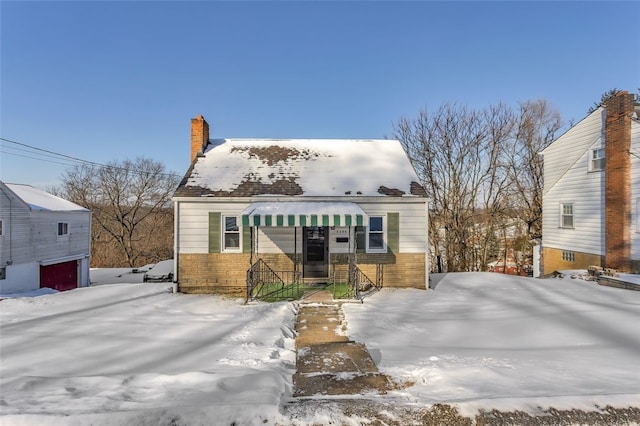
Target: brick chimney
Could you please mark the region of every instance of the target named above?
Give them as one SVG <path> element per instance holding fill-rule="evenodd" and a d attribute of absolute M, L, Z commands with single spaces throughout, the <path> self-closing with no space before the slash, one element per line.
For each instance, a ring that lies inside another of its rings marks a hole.
<path fill-rule="evenodd" d="M 203 153 L 209 141 L 209 126 L 208 124 L 202 115 L 197 115 L 196 118 L 191 119 L 191 164 L 193 162 L 199 153 Z"/>
<path fill-rule="evenodd" d="M 630 248 L 631 214 L 632 210 L 630 185 L 631 173 L 631 159 L 630 155 L 631 141 L 631 116 L 634 110 L 634 95 L 623 91 L 604 102 L 606 110 L 605 148 L 605 267 L 626 271 L 630 270 Z"/>

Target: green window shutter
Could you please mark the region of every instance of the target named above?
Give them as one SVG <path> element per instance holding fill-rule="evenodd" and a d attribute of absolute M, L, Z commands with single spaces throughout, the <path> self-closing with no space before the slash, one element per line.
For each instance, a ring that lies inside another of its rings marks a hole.
<path fill-rule="evenodd" d="M 366 228 L 362 226 L 356 226 L 355 230 L 356 236 L 356 252 L 358 253 L 362 253 L 366 252 Z"/>
<path fill-rule="evenodd" d="M 399 253 L 399 213 L 387 213 L 387 252 Z"/>
<path fill-rule="evenodd" d="M 242 252 L 245 253 L 250 253 L 251 251 L 251 228 L 245 225 L 242 229 L 243 246 Z"/>
<path fill-rule="evenodd" d="M 221 249 L 221 212 L 209 212 L 209 253 L 220 253 Z"/>

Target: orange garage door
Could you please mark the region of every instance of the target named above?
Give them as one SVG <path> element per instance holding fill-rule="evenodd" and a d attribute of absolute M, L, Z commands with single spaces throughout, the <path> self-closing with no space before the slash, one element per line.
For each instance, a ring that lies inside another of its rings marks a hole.
<path fill-rule="evenodd" d="M 40 288 L 50 288 L 62 291 L 77 288 L 77 280 L 78 276 L 77 267 L 77 261 L 71 261 L 62 263 L 44 266 L 40 266 Z"/>

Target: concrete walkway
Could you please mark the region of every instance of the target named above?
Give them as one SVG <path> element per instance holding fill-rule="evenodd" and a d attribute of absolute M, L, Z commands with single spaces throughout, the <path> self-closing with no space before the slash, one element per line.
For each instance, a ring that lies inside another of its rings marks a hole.
<path fill-rule="evenodd" d="M 315 395 L 351 395 L 368 393 L 385 394 L 392 384 L 386 376 L 380 373 L 365 346 L 350 340 L 346 334 L 346 328 L 343 323 L 344 318 L 341 307 L 341 303 L 334 301 L 330 292 L 325 290 L 318 290 L 305 295 L 299 309 L 296 320 L 297 371 L 293 377 L 294 389 L 294 397 L 303 397 Z"/>

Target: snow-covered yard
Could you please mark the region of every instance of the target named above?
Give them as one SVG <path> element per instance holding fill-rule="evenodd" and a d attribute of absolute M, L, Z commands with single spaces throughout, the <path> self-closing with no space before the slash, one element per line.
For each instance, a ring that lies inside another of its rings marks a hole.
<path fill-rule="evenodd" d="M 154 425 L 283 424 L 341 419 L 339 413 L 323 411 L 321 404 L 305 418 L 291 420 L 282 408 L 290 399 L 295 360 L 293 327 L 296 303 L 254 304 L 212 296 L 171 294 L 171 283 L 132 283 L 102 285 L 38 297 L 7 299 L 0 302 L 0 421 L 3 425 L 34 424 Z M 382 372 L 411 385 L 383 396 L 363 396 L 381 401 L 425 405 L 448 401 L 468 415 L 481 408 L 518 409 L 535 413 L 538 407 L 574 408 L 592 410 L 609 404 L 617 407 L 640 406 L 640 292 L 598 286 L 592 282 L 569 278 L 540 280 L 494 274 L 468 273 L 434 276 L 435 291 L 386 289 L 358 304 L 344 304 L 348 336 L 366 344 Z"/>

